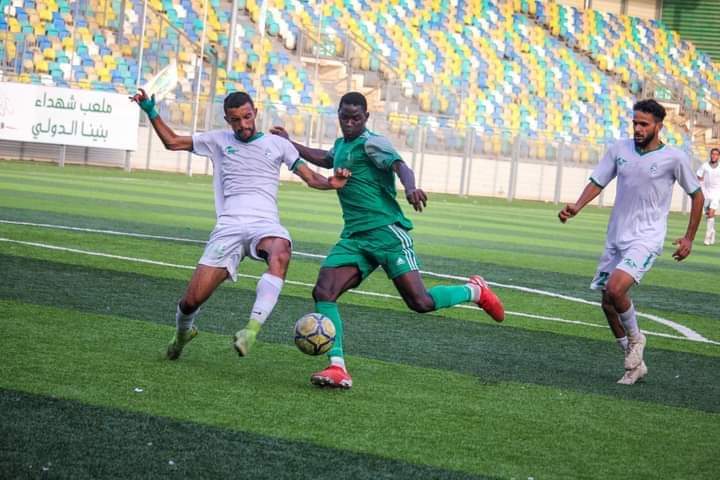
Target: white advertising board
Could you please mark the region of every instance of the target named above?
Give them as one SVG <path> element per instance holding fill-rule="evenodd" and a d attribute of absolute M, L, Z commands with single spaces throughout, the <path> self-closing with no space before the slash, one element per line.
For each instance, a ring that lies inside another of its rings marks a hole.
<path fill-rule="evenodd" d="M 137 150 L 139 107 L 128 99 L 126 95 L 96 91 L 52 87 L 4 82 L 0 82 L 0 139 L 28 142 L 35 142 L 125 150 Z"/>

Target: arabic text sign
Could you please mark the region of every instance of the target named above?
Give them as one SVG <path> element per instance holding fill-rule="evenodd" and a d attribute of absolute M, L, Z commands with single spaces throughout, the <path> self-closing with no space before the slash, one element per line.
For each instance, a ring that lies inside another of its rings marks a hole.
<path fill-rule="evenodd" d="M 136 150 L 139 112 L 138 106 L 133 103 L 124 95 L 102 92 L 0 82 L 0 139 L 127 150 Z"/>

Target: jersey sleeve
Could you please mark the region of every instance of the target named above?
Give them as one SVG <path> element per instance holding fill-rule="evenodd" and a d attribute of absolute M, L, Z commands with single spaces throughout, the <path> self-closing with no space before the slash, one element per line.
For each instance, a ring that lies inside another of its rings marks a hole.
<path fill-rule="evenodd" d="M 704 164 L 700 166 L 696 172 L 696 176 L 700 178 L 704 178 L 705 170 L 704 168 Z"/>
<path fill-rule="evenodd" d="M 286 166 L 289 170 L 293 171 L 296 164 L 300 158 L 300 154 L 293 144 L 285 138 L 277 136 L 276 138 L 278 139 L 281 152 L 281 160 Z"/>
<path fill-rule="evenodd" d="M 324 158 L 327 160 L 330 160 L 331 164 L 335 165 L 334 164 L 335 153 L 336 147 L 335 149 L 337 141 L 336 143 L 334 143 L 332 148 L 327 152 Z"/>
<path fill-rule="evenodd" d="M 617 175 L 617 169 L 615 160 L 617 147 L 617 143 L 608 148 L 598 164 L 593 171 L 590 177 L 590 181 L 603 189 Z"/>
<path fill-rule="evenodd" d="M 690 166 L 690 158 L 683 152 L 681 152 L 675 167 L 674 174 L 678 183 L 684 190 L 689 195 L 694 193 L 700 189 L 700 184 L 696 176 Z"/>
<path fill-rule="evenodd" d="M 403 159 L 391 144 L 388 139 L 382 136 L 371 136 L 364 145 L 366 154 L 377 167 L 383 170 L 389 170 L 394 162 Z"/>
<path fill-rule="evenodd" d="M 211 131 L 206 132 L 198 133 L 193 134 L 192 138 L 193 144 L 193 153 L 200 156 L 213 157 L 214 148 L 217 144 L 215 140 L 214 136 Z"/>

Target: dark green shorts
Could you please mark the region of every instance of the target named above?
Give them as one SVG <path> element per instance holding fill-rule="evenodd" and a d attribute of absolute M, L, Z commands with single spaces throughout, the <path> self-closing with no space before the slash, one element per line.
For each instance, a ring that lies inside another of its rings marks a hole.
<path fill-rule="evenodd" d="M 419 263 L 415 255 L 412 239 L 408 231 L 397 225 L 389 225 L 363 232 L 359 232 L 348 238 L 341 239 L 331 250 L 321 265 L 324 268 L 332 268 L 351 265 L 357 266 L 364 279 L 380 265 L 389 278 L 393 279 L 408 272 L 419 269 Z"/>

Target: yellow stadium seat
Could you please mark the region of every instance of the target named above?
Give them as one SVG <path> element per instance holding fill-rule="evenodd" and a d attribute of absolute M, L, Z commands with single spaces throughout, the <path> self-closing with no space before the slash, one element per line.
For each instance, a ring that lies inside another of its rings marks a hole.
<path fill-rule="evenodd" d="M 49 22 L 52 21 L 52 12 L 46 9 L 42 9 L 38 10 L 38 15 L 41 20 Z"/>
<path fill-rule="evenodd" d="M 306 123 L 304 117 L 301 116 L 297 116 L 294 121 L 293 124 L 293 131 L 294 135 L 298 136 L 302 136 L 305 135 L 306 129 Z"/>

